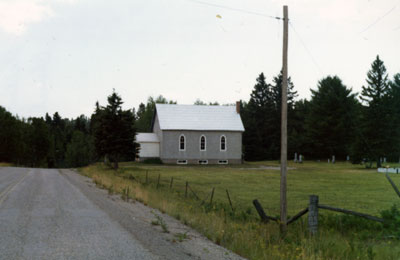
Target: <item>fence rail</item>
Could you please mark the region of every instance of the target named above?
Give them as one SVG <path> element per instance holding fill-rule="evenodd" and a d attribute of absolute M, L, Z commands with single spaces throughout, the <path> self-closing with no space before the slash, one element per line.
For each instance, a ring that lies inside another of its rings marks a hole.
<path fill-rule="evenodd" d="M 302 210 L 287 221 L 287 224 L 291 224 L 303 216 L 308 213 L 308 227 L 311 234 L 317 233 L 318 229 L 318 216 L 319 214 L 318 209 L 328 210 L 338 212 L 363 218 L 373 221 L 384 223 L 385 219 L 374 216 L 346 209 L 329 206 L 327 205 L 319 204 L 319 197 L 316 195 L 310 195 L 309 203 L 308 207 Z M 188 191 L 190 191 L 193 196 L 197 201 L 201 201 L 201 205 L 203 205 L 209 200 L 209 204 L 212 205 L 215 191 L 215 187 L 213 187 L 211 193 L 208 193 L 206 197 L 202 200 L 197 193 L 193 190 L 188 181 L 185 181 L 184 190 L 185 199 L 189 197 Z M 279 218 L 268 216 L 258 200 L 256 199 L 252 201 L 255 208 L 263 223 L 267 223 L 271 221 L 279 222 Z M 172 190 L 174 182 L 174 178 L 167 180 L 168 184 L 164 185 L 162 183 L 161 174 L 158 174 L 155 185 L 156 189 L 158 189 L 165 186 Z M 128 178 L 138 182 L 143 185 L 147 185 L 150 184 L 149 172 L 146 170 L 145 178 L 145 182 L 141 183 L 139 177 L 136 177 L 129 175 Z M 396 193 L 400 198 L 400 191 L 387 173 L 386 177 Z M 235 210 L 228 189 L 226 191 L 227 200 L 233 213 Z M 125 191 L 129 197 L 129 190 Z"/>
<path fill-rule="evenodd" d="M 386 174 L 386 177 L 392 186 L 398 196 L 400 197 L 400 192 L 399 190 L 388 174 Z"/>
<path fill-rule="evenodd" d="M 309 206 L 298 213 L 287 221 L 287 224 L 290 224 L 294 222 L 299 219 L 307 213 L 308 213 L 308 223 L 309 233 L 313 234 L 317 233 L 318 229 L 318 218 L 319 214 L 318 209 L 322 209 L 327 210 L 338 212 L 355 216 L 382 223 L 386 222 L 384 219 L 374 216 L 354 211 L 340 208 L 333 207 L 325 205 L 319 204 L 319 197 L 316 195 L 310 195 Z M 253 200 L 253 204 L 257 211 L 263 223 L 268 223 L 270 219 L 278 223 L 278 218 L 272 217 L 267 215 L 261 205 L 257 199 Z"/>
<path fill-rule="evenodd" d="M 317 208 L 324 209 L 339 212 L 356 216 L 371 220 L 383 223 L 384 221 L 384 219 L 373 216 L 366 214 L 353 211 L 339 208 L 332 207 L 324 205 L 319 204 Z"/>

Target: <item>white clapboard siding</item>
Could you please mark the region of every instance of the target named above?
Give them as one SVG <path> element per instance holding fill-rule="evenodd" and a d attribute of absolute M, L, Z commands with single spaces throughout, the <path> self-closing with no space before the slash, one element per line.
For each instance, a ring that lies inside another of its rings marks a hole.
<path fill-rule="evenodd" d="M 141 143 L 140 146 L 141 146 L 140 148 L 139 157 L 142 158 L 151 158 L 158 157 L 160 156 L 159 147 L 159 143 Z"/>
<path fill-rule="evenodd" d="M 152 133 L 137 133 L 136 140 L 136 142 L 140 144 L 140 148 L 139 155 L 140 158 L 149 158 L 160 157 L 160 146 L 158 138 L 156 134 Z"/>

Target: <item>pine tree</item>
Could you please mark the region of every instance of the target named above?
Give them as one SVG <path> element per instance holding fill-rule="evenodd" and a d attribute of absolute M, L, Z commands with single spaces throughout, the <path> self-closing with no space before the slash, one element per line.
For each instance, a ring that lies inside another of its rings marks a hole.
<path fill-rule="evenodd" d="M 134 159 L 136 155 L 135 142 L 134 144 L 136 131 L 134 126 L 135 116 L 131 110 L 122 110 L 122 105 L 123 103 L 121 98 L 117 93 L 113 92 L 108 98 L 108 105 L 105 107 L 100 107 L 97 102 L 95 115 L 92 116 L 92 120 L 95 120 L 94 125 L 94 135 L 96 148 L 98 155 L 107 157 L 110 161 L 114 163 L 114 168 L 118 169 L 118 163 L 122 158 L 127 159 Z"/>
<path fill-rule="evenodd" d="M 93 159 L 93 155 L 92 142 L 93 142 L 92 137 L 84 134 L 84 132 L 76 130 L 73 133 L 71 141 L 67 146 L 65 157 L 66 163 L 68 167 L 80 167 L 88 165 Z"/>
<path fill-rule="evenodd" d="M 243 120 L 244 126 L 246 130 L 243 135 L 243 140 L 245 156 L 245 160 L 261 160 L 269 158 L 272 156 L 271 151 L 270 139 L 272 132 L 272 112 L 274 109 L 272 86 L 266 82 L 266 78 L 262 72 L 257 79 L 254 88 L 251 93 L 249 102 L 243 106 L 241 114 Z"/>
<path fill-rule="evenodd" d="M 329 76 L 319 81 L 317 90 L 311 90 L 312 94 L 309 113 L 306 119 L 306 127 L 308 147 L 311 147 L 311 157 L 318 159 L 329 158 L 333 155 L 338 159 L 344 160 L 349 153 L 352 141 L 354 137 L 354 130 L 355 126 L 353 125 L 354 119 L 358 117 L 356 113 L 358 102 L 356 98 L 356 94 L 352 93 L 352 90 L 347 88 L 337 76 Z"/>
<path fill-rule="evenodd" d="M 243 104 L 243 108 L 241 114 L 244 125 L 246 130 L 243 137 L 245 156 L 245 160 L 254 160 L 279 159 L 280 149 L 281 117 L 281 104 L 282 72 L 273 78 L 273 84 L 267 83 L 264 75 L 262 72 L 256 80 L 257 81 L 251 94 L 249 102 Z M 289 120 L 293 111 L 294 100 L 298 94 L 294 90 L 294 86 L 289 77 L 288 82 L 288 104 Z M 291 132 L 289 121 L 288 128 L 288 132 Z"/>
<path fill-rule="evenodd" d="M 47 157 L 50 149 L 50 145 L 49 130 L 43 118 L 29 118 L 28 122 L 30 125 L 29 140 L 28 144 L 31 150 L 31 158 L 30 162 L 31 166 L 38 167 L 47 167 Z"/>
<path fill-rule="evenodd" d="M 380 165 L 380 158 L 388 156 L 391 145 L 392 147 L 390 133 L 393 126 L 393 121 L 391 118 L 390 104 L 388 92 L 389 90 L 388 77 L 385 65 L 378 55 L 376 59 L 372 64 L 370 69 L 367 74 L 367 86 L 362 88 L 361 99 L 364 103 L 362 110 L 362 124 L 359 138 L 361 142 L 363 142 L 368 151 L 366 155 L 367 159 L 377 161 L 378 168 Z"/>
<path fill-rule="evenodd" d="M 310 102 L 305 99 L 301 99 L 303 100 L 296 101 L 293 106 L 293 110 L 289 109 L 288 118 L 288 152 L 291 157 L 294 153 L 301 154 L 307 156 L 311 154 L 311 150 L 308 144 L 306 134 L 305 123 L 306 119 L 309 115 L 310 107 Z"/>
<path fill-rule="evenodd" d="M 391 111 L 391 121 L 393 125 L 391 129 L 392 131 L 390 135 L 392 138 L 392 142 L 390 158 L 391 160 L 396 162 L 400 160 L 400 72 L 399 74 L 394 75 L 393 80 L 389 84 L 390 88 L 389 93 L 389 100 Z"/>
<path fill-rule="evenodd" d="M 368 85 L 362 87 L 361 100 L 365 102 L 369 105 L 379 102 L 386 96 L 388 92 L 388 88 L 389 84 L 388 77 L 384 63 L 377 54 L 376 60 L 372 63 L 371 68 L 368 72 L 366 82 L 367 80 Z"/>
<path fill-rule="evenodd" d="M 145 106 L 142 102 L 139 106 L 138 111 L 136 115 L 137 119 L 136 124 L 138 133 L 139 132 L 151 132 L 151 125 L 154 114 L 156 104 L 177 104 L 177 102 L 176 101 L 168 100 L 160 94 L 157 98 L 149 97 Z"/>

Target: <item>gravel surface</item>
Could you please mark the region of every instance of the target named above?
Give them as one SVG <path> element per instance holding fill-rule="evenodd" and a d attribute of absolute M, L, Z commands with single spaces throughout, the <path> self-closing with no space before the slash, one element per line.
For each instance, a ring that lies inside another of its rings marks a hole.
<path fill-rule="evenodd" d="M 170 217 L 142 204 L 122 201 L 118 196 L 109 196 L 106 191 L 98 189 L 89 179 L 69 170 L 33 169 L 5 167 L 0 169 L 0 259 L 243 259 L 238 256 L 206 239 L 196 232 Z M 170 233 L 163 233 L 161 227 L 150 225 L 155 218 L 155 214 L 159 216 L 166 222 Z M 177 242 L 177 234 L 187 234 L 187 238 L 182 242 Z"/>

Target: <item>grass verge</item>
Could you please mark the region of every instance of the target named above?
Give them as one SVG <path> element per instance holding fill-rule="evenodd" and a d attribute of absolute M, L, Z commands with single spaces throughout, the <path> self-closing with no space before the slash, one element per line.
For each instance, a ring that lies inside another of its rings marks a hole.
<path fill-rule="evenodd" d="M 277 166 L 277 162 L 258 162 L 237 166 L 179 166 L 148 165 L 136 163 L 123 163 L 118 171 L 111 170 L 99 164 L 80 169 L 81 173 L 91 178 L 99 186 L 107 189 L 112 193 L 119 193 L 165 212 L 197 230 L 211 240 L 249 259 L 398 259 L 400 252 L 400 241 L 389 234 L 381 224 L 352 217 L 320 211 L 320 229 L 318 235 L 312 237 L 308 234 L 306 216 L 289 226 L 288 235 L 282 240 L 277 223 L 261 224 L 251 202 L 255 197 L 259 200 L 269 215 L 277 216 L 279 212 L 279 171 L 267 168 Z M 340 207 L 378 216 L 382 210 L 386 210 L 400 201 L 385 178 L 374 170 L 368 170 L 363 167 L 346 163 L 329 164 L 325 163 L 289 164 L 293 169 L 289 171 L 288 184 L 289 215 L 293 215 L 307 206 L 310 193 L 320 195 L 320 203 L 333 206 Z M 226 190 L 230 193 L 233 206 L 232 210 L 227 199 Z M 215 188 L 213 203 L 209 204 L 212 188 Z M 394 181 L 399 184 L 400 176 L 392 175 Z M 189 183 L 190 188 L 185 198 L 186 181 Z M 161 176 L 159 185 L 157 176 Z"/>
<path fill-rule="evenodd" d="M 9 167 L 14 166 L 10 163 L 8 163 L 0 162 L 0 167 Z"/>

